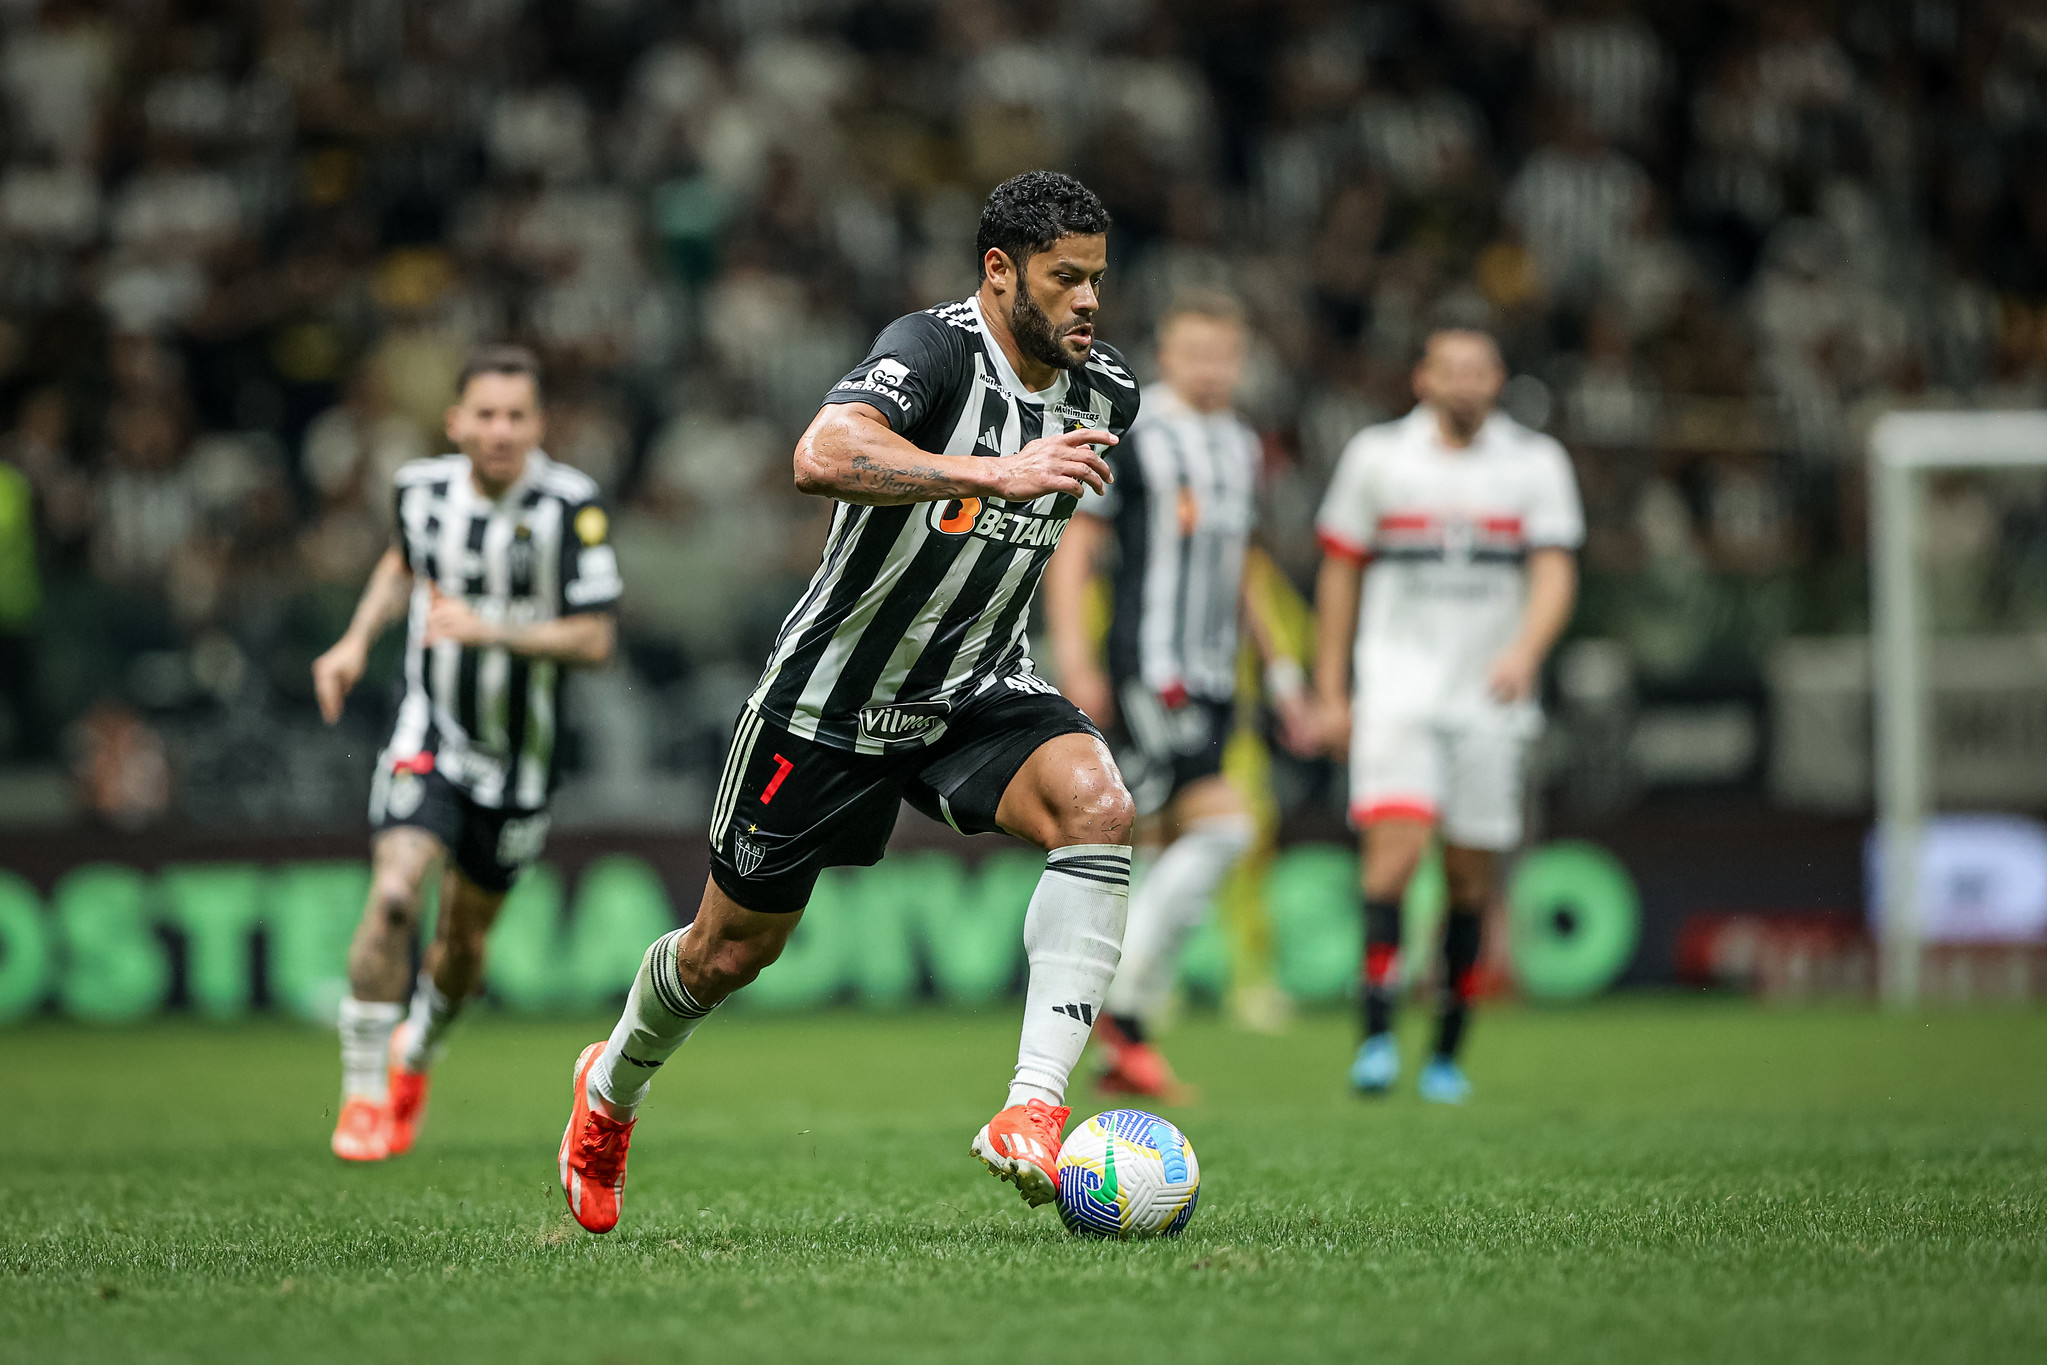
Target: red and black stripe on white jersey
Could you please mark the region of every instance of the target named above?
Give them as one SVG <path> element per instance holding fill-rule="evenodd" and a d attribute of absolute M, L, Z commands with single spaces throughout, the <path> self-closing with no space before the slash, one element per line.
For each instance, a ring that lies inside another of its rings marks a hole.
<path fill-rule="evenodd" d="M 1325 530 L 1318 535 L 1325 549 L 1356 561 L 1465 562 L 1520 564 L 1527 556 L 1522 516 L 1403 511 L 1378 515 L 1369 547 L 1347 545 Z"/>
<path fill-rule="evenodd" d="M 979 498 L 894 506 L 838 505 L 819 568 L 782 628 L 748 707 L 794 733 L 830 746 L 868 753 L 928 743 L 940 736 L 953 705 L 998 677 L 1031 670 L 1025 638 L 1030 600 L 1077 500 L 1052 493 L 1023 503 Z M 974 298 L 899 318 L 881 333 L 869 354 L 823 401 L 869 403 L 910 443 L 931 453 L 992 458 L 1014 453 L 1047 432 L 1098 426 L 1121 436 L 1137 417 L 1137 383 L 1113 348 L 1097 340 L 1089 360 L 1038 394 L 1025 390 L 983 323 Z"/>

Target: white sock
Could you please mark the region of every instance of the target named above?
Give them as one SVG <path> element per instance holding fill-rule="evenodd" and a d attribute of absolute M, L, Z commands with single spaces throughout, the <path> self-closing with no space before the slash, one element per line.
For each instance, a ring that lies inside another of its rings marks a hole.
<path fill-rule="evenodd" d="M 1053 849 L 1029 905 L 1023 933 L 1030 973 L 1018 1060 L 1006 1103 L 1013 1106 L 1034 1098 L 1056 1106 L 1062 1103 L 1067 1080 L 1086 1045 L 1095 1017 L 1114 974 L 1128 911 L 1131 850 L 1128 845 L 1090 844 Z"/>
<path fill-rule="evenodd" d="M 445 1050 L 448 1030 L 463 1007 L 464 1001 L 450 998 L 441 990 L 427 971 L 423 969 L 419 974 L 402 1035 L 401 1055 L 404 1068 L 414 1072 L 426 1071 L 439 1061 Z"/>
<path fill-rule="evenodd" d="M 343 1092 L 345 1097 L 364 1097 L 381 1102 L 388 1098 L 388 1049 L 391 1035 L 404 1016 L 404 1007 L 396 1002 L 363 1001 L 349 996 L 340 1003 L 338 1019 L 343 1067 Z"/>
<path fill-rule="evenodd" d="M 1164 1004 L 1172 988 L 1180 958 L 1190 936 L 1201 925 L 1217 888 L 1255 837 L 1255 826 L 1247 816 L 1231 815 L 1194 820 L 1158 858 L 1132 895 L 1120 966 L 1103 1004 L 1108 1013 L 1149 1021 Z"/>
<path fill-rule="evenodd" d="M 587 1089 L 590 1100 L 613 1119 L 630 1120 L 647 1095 L 655 1071 L 683 1044 L 712 1007 L 700 1006 L 680 980 L 676 947 L 686 930 L 678 929 L 656 940 L 647 951 L 630 990 L 626 1007 L 599 1059 L 590 1070 Z"/>

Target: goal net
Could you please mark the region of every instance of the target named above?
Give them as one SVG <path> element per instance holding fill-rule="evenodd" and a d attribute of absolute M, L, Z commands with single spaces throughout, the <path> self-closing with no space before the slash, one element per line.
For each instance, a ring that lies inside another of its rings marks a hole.
<path fill-rule="evenodd" d="M 1918 1001 L 1924 960 L 1921 861 L 1925 825 L 1934 804 L 1934 769 L 1929 682 L 1930 627 L 1928 595 L 1923 568 L 1929 546 L 1927 495 L 1930 479 L 1965 472 L 2047 470 L 2047 412 L 1909 412 L 1888 414 L 1877 422 L 1870 437 L 1872 616 L 1876 759 L 1876 796 L 1881 864 L 1878 873 L 1881 992 L 1888 1006 L 1907 1009 Z"/>

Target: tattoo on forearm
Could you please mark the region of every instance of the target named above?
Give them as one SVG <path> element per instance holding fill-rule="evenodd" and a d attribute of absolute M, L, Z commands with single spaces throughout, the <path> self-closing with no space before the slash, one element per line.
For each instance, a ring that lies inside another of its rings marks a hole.
<path fill-rule="evenodd" d="M 855 488 L 887 494 L 907 494 L 942 491 L 930 487 L 934 483 L 950 483 L 944 471 L 927 465 L 891 466 L 863 454 L 854 454 L 850 462 L 852 476 L 850 482 Z"/>

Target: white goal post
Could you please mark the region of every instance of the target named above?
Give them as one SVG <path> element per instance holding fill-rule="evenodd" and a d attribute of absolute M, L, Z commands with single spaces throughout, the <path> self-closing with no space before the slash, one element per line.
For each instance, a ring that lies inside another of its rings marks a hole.
<path fill-rule="evenodd" d="M 1928 746 L 1928 684 L 1919 552 L 1924 475 L 1930 471 L 2047 468 L 2047 412 L 1892 412 L 1879 419 L 1870 435 L 1872 615 L 1878 825 L 1881 851 L 1879 921 L 1881 994 L 1888 1007 L 1910 1009 L 1918 1000 L 1922 954 L 1918 867 L 1921 831 L 1931 803 L 1932 759 Z"/>

